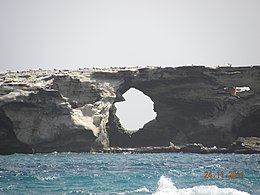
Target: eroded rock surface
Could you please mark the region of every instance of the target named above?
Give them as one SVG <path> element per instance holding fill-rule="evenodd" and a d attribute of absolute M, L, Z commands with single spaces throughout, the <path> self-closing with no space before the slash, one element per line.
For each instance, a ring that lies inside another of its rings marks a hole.
<path fill-rule="evenodd" d="M 5 154 L 17 152 L 31 153 L 38 152 L 69 151 L 99 151 L 113 146 L 120 147 L 143 147 L 147 146 L 160 147 L 168 146 L 172 143 L 180 146 L 199 143 L 206 147 L 228 147 L 239 137 L 260 137 L 260 67 L 239 67 L 235 68 L 229 67 L 214 69 L 203 67 L 149 68 L 125 68 L 68 70 L 59 70 L 49 71 L 45 70 L 10 72 L 0 73 L 0 153 Z M 115 114 L 114 102 L 123 101 L 122 94 L 131 88 L 135 88 L 141 91 L 152 99 L 154 103 L 154 109 L 157 113 L 156 119 L 145 124 L 143 128 L 132 135 L 128 135 Z M 250 91 L 232 93 L 227 89 L 232 88 L 234 92 L 236 87 L 249 87 Z"/>

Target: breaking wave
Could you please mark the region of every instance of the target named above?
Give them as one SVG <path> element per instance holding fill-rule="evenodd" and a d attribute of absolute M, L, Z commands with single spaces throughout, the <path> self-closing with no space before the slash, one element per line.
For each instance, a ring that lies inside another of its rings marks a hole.
<path fill-rule="evenodd" d="M 36 178 L 41 181 L 52 181 L 57 179 L 59 178 L 55 176 L 51 176 L 43 177 L 37 176 Z"/>
<path fill-rule="evenodd" d="M 177 189 L 174 185 L 174 183 L 168 178 L 164 176 L 161 176 L 158 182 L 158 187 L 156 191 L 153 195 L 167 195 L 171 194 L 178 195 L 250 195 L 246 192 L 238 191 L 238 190 L 231 188 L 218 188 L 217 186 L 213 185 L 209 186 L 205 186 L 201 185 L 202 186 L 197 186 L 190 188 Z"/>

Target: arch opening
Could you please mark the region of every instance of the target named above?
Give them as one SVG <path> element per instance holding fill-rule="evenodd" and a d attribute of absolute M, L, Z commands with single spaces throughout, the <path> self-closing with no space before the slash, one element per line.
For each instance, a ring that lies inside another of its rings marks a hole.
<path fill-rule="evenodd" d="M 142 128 L 147 123 L 152 120 L 156 118 L 157 114 L 154 110 L 154 103 L 149 96 L 145 95 L 142 91 L 139 90 L 134 88 L 131 88 L 128 90 L 122 95 L 125 100 L 126 101 L 115 103 L 116 111 L 116 115 L 119 119 L 120 123 L 127 133 L 133 133 L 137 131 Z"/>

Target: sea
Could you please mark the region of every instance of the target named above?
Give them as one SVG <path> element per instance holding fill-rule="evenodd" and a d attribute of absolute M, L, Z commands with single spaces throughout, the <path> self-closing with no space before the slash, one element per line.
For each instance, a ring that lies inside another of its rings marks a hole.
<path fill-rule="evenodd" d="M 125 195 L 129 194 L 180 195 L 244 195 L 249 194 L 260 195 L 260 154 L 199 154 L 169 153 L 147 154 L 133 154 L 127 153 L 113 154 L 91 153 L 58 153 L 54 152 L 49 154 L 24 154 L 0 155 L 0 194 L 22 195 L 47 194 L 58 194 L 62 195 L 71 194 L 100 194 Z"/>

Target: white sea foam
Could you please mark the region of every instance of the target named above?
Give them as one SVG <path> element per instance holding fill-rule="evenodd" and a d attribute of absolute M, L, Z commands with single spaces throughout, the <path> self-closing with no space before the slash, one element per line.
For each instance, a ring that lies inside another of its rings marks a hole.
<path fill-rule="evenodd" d="M 145 194 L 149 192 L 151 192 L 145 187 L 141 187 L 143 188 L 139 188 L 133 191 L 120 192 L 114 193 L 118 195 L 135 194 L 144 194 L 145 192 Z"/>
<path fill-rule="evenodd" d="M 1 191 L 11 190 L 16 188 L 16 186 L 14 185 L 9 185 L 5 187 L 1 187 L 0 190 Z"/>
<path fill-rule="evenodd" d="M 75 194 L 89 194 L 85 191 L 81 190 L 74 190 L 76 191 L 71 191 L 63 193 L 62 195 Z M 90 192 L 90 194 L 91 194 L 91 193 Z"/>
<path fill-rule="evenodd" d="M 149 190 L 145 187 L 141 188 L 140 188 L 134 191 L 135 192 L 149 192 Z"/>
<path fill-rule="evenodd" d="M 158 182 L 158 187 L 154 195 L 166 195 L 170 194 L 179 195 L 250 195 L 246 192 L 238 191 L 238 190 L 231 188 L 218 188 L 218 187 L 213 185 L 209 186 L 197 186 L 190 188 L 177 189 L 173 182 L 168 178 L 164 176 L 161 176 Z"/>
<path fill-rule="evenodd" d="M 58 179 L 59 178 L 55 176 L 51 176 L 43 177 L 37 176 L 37 179 L 41 181 L 50 181 Z"/>

